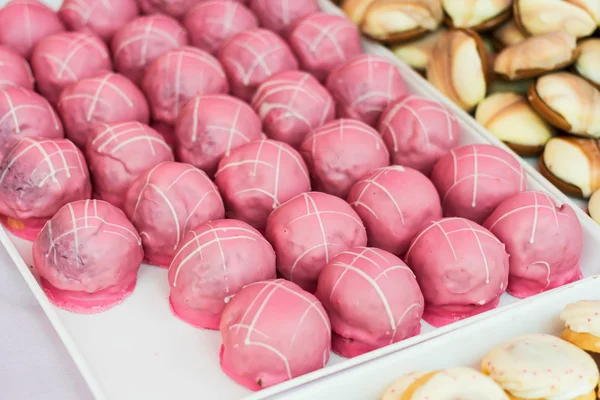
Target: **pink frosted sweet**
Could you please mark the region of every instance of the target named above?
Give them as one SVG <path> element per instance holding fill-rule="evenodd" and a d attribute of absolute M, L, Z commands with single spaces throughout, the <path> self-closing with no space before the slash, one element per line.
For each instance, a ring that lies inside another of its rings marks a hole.
<path fill-rule="evenodd" d="M 306 165 L 299 153 L 290 146 L 284 143 L 265 139 L 243 145 L 232 151 L 230 155 L 223 157 L 219 165 L 215 181 L 223 197 L 228 216 L 244 221 L 261 231 L 265 229 L 267 220 L 272 211 L 292 198 L 311 189 L 309 174 Z"/>
<path fill-rule="evenodd" d="M 204 172 L 188 164 L 173 162 L 163 162 L 138 177 L 133 183 L 126 194 L 125 207 L 125 212 L 142 237 L 146 260 L 151 264 L 167 268 L 171 262 L 177 248 L 183 240 L 185 233 L 198 225 L 224 217 L 224 208 L 222 200 L 217 188 Z"/>
<path fill-rule="evenodd" d="M 250 9 L 257 15 L 261 26 L 285 37 L 293 28 L 298 21 L 307 16 L 320 10 L 317 0 L 249 0 Z"/>
<path fill-rule="evenodd" d="M 287 143 L 296 148 L 300 145 L 308 132 L 319 127 L 335 118 L 335 108 L 332 97 L 318 81 L 308 73 L 299 71 L 286 71 L 273 76 L 268 79 L 260 85 L 252 101 L 252 106 L 261 119 L 264 131 L 268 137 Z"/>
<path fill-rule="evenodd" d="M 19 54 L 7 46 L 0 45 L 0 90 L 1 90 L 13 87 L 21 87 L 28 90 L 34 90 L 34 78 L 28 62 Z"/>
<path fill-rule="evenodd" d="M 369 126 L 357 120 L 341 119 L 332 121 L 312 131 L 308 134 L 300 147 L 300 151 L 310 170 L 314 185 L 316 190 L 346 198 L 352 186 L 377 168 L 389 166 L 389 154 L 378 132 Z"/>
<path fill-rule="evenodd" d="M 268 30 L 257 28 L 238 33 L 226 42 L 219 53 L 219 58 L 229 78 L 232 92 L 235 96 L 250 102 L 258 86 L 275 74 L 286 71 L 298 69 L 298 63 L 288 45 L 276 34 Z"/>
<path fill-rule="evenodd" d="M 474 144 L 461 146 L 453 149 L 437 161 L 432 172 L 431 179 L 441 197 L 444 217 L 463 217 L 480 224 L 486 219 L 503 200 L 527 189 L 525 172 L 519 162 L 511 154 L 496 146 L 484 144 Z"/>
<path fill-rule="evenodd" d="M 136 84 L 141 84 L 147 66 L 160 56 L 170 51 L 188 45 L 187 33 L 177 20 L 165 15 L 156 15 L 144 16 L 136 18 L 119 28 L 111 41 L 111 50 L 116 71 L 126 76 Z"/>
<path fill-rule="evenodd" d="M 437 160 L 459 144 L 460 132 L 460 125 L 454 115 L 442 105 L 439 102 L 412 95 L 406 95 L 390 104 L 382 113 L 379 124 L 378 129 L 391 155 L 392 163 L 416 169 L 429 177 Z"/>
<path fill-rule="evenodd" d="M 37 89 L 52 105 L 56 105 L 63 89 L 79 80 L 112 71 L 112 63 L 107 46 L 98 38 L 87 33 L 69 32 L 62 32 L 47 37 L 40 40 L 34 50 L 31 57 L 31 64 L 36 81 Z"/>
<path fill-rule="evenodd" d="M 327 314 L 318 299 L 295 284 L 282 279 L 278 279 L 249 284 L 233 297 L 223 311 L 220 328 L 223 343 L 220 351 L 221 367 L 228 376 L 238 383 L 255 391 L 266 388 L 322 368 L 328 363 L 331 349 L 331 325 Z"/>
<path fill-rule="evenodd" d="M 185 16 L 182 23 L 188 32 L 191 45 L 195 46 L 212 54 L 216 55 L 224 43 L 236 34 L 248 30 L 258 28 L 258 21 L 255 15 L 246 7 L 241 3 L 237 1 L 225 0 L 209 0 L 207 1 L 202 1 L 192 8 Z"/>
<path fill-rule="evenodd" d="M 381 114 L 388 105 L 402 96 L 408 93 L 401 75 L 397 67 L 390 61 L 384 58 L 370 54 L 366 54 L 355 57 L 333 70 L 329 75 L 326 86 L 336 102 L 336 110 L 338 118 L 347 118 L 356 119 L 372 126 L 376 126 Z"/>
<path fill-rule="evenodd" d="M 338 254 L 326 265 L 319 276 L 316 296 L 322 303 L 330 318 L 333 332 L 332 337 L 332 351 L 344 357 L 354 357 L 403 340 L 419 334 L 421 329 L 420 322 L 424 307 L 424 299 L 414 274 L 404 262 L 389 252 L 377 248 L 355 247 Z"/>
<path fill-rule="evenodd" d="M 526 191 L 505 199 L 486 220 L 483 225 L 499 238 L 505 245 L 509 256 L 510 271 L 507 291 L 514 296 L 524 298 L 582 279 L 579 261 L 583 246 L 582 229 L 579 221 L 572 208 L 566 204 L 560 205 L 546 193 L 537 191 Z"/>
<path fill-rule="evenodd" d="M 83 149 L 87 142 L 92 126 L 99 123 L 114 123 L 132 121 L 136 121 L 147 124 L 149 120 L 148 104 L 142 92 L 127 78 L 119 74 L 107 73 L 83 79 L 67 87 L 61 94 L 57 107 L 65 127 L 66 136 L 78 146 Z"/>
<path fill-rule="evenodd" d="M 52 139 L 56 139 L 64 137 L 63 126 L 58 116 L 46 99 L 36 93 L 20 87 L 11 87 L 0 91 L 0 162 L 16 143 L 23 138 L 28 137 L 35 137 Z"/>
<path fill-rule="evenodd" d="M 227 303 L 245 286 L 252 283 L 276 278 L 275 252 L 267 240 L 256 230 L 244 222 L 231 219 L 222 219 L 199 225 L 187 232 L 171 263 L 168 276 L 170 287 L 170 304 L 175 315 L 193 326 L 211 329 L 219 329 L 222 313 Z"/>
<path fill-rule="evenodd" d="M 398 256 L 402 256 L 408 248 L 411 241 L 426 223 L 442 218 L 442 210 L 439 195 L 430 180 L 417 170 L 397 165 L 375 170 L 369 175 L 352 186 L 347 198 L 348 202 L 358 214 L 365 225 L 367 232 L 369 246 L 380 248 Z"/>
<path fill-rule="evenodd" d="M 310 192 L 298 195 L 280 206 L 272 212 L 267 221 L 265 236 L 273 246 L 277 254 L 277 268 L 283 277 L 299 285 L 306 290 L 312 292 L 316 290 L 318 276 L 327 263 L 339 253 L 356 246 L 366 246 L 367 242 L 366 230 L 360 218 L 356 213 L 344 200 L 331 195 L 319 192 Z"/>
<path fill-rule="evenodd" d="M 4 8 L 0 10 L 0 43 L 9 47 L 25 58 L 29 58 L 34 47 L 38 41 L 45 37 L 65 30 L 65 27 L 56 13 L 42 2 L 35 0 L 13 0 L 8 2 Z"/>
<path fill-rule="evenodd" d="M 162 162 L 174 160 L 172 151 L 160 134 L 150 127 L 139 122 L 123 122 L 125 123 L 98 124 L 93 127 L 86 148 L 86 154 L 92 178 L 95 198 L 104 200 L 119 208 L 124 208 L 126 192 L 138 176 Z"/>
<path fill-rule="evenodd" d="M 314 13 L 304 18 L 297 23 L 288 38 L 291 47 L 298 58 L 302 68 L 312 74 L 320 81 L 324 82 L 331 71 L 356 56 L 362 53 L 362 49 L 360 41 L 360 34 L 355 24 L 347 18 L 343 16 L 332 15 L 327 13 Z"/>
<path fill-rule="evenodd" d="M 91 195 L 91 186 L 89 173 L 84 156 L 73 143 L 65 139 L 52 139 L 32 137 L 26 137 L 18 142 L 6 156 L 0 165 L 0 214 L 4 216 L 2 220 L 6 227 L 16 235 L 29 240 L 33 240 L 46 221 L 50 218 L 65 204 L 78 200 L 89 199 Z"/>
<path fill-rule="evenodd" d="M 440 327 L 492 309 L 498 305 L 501 295 L 506 291 L 509 269 L 509 258 L 504 245 L 490 231 L 475 223 L 463 218 L 444 218 L 427 224 L 414 238 L 405 256 L 405 261 L 415 274 L 425 299 L 424 320 L 435 327 Z"/>
<path fill-rule="evenodd" d="M 182 18 L 188 11 L 192 7 L 201 0 L 138 0 L 141 10 L 143 14 L 163 14 L 178 19 Z"/>
<path fill-rule="evenodd" d="M 41 285 L 52 303 L 59 307 L 73 312 L 87 314 L 102 312 L 120 303 L 133 292 L 143 255 L 140 236 L 121 210 L 104 201 L 96 200 L 83 200 L 70 203 L 61 208 L 43 228 L 33 245 L 33 258 L 35 267 L 41 278 Z"/>

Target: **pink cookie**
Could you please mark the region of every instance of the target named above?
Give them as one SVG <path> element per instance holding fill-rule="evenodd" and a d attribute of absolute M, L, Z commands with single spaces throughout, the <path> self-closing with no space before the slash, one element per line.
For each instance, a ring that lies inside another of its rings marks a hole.
<path fill-rule="evenodd" d="M 133 292 L 143 255 L 140 236 L 121 210 L 104 201 L 96 200 L 83 200 L 70 203 L 61 208 L 43 228 L 33 245 L 33 257 L 35 268 L 40 273 L 42 287 L 52 303 L 58 307 L 74 312 L 88 314 L 102 312 L 120 303 Z"/>
<path fill-rule="evenodd" d="M 325 267 L 319 276 L 316 296 L 322 303 L 330 318 L 333 331 L 332 340 L 332 351 L 344 357 L 354 357 L 403 340 L 419 334 L 421 329 L 420 322 L 424 307 L 424 299 L 414 274 L 404 262 L 389 252 L 377 248 L 355 247 L 336 255 Z"/>
<path fill-rule="evenodd" d="M 216 187 L 204 172 L 188 164 L 172 162 L 165 162 L 156 166 L 136 179 L 127 192 L 125 204 L 125 212 L 134 225 L 139 231 L 143 241 L 146 260 L 151 264 L 167 268 L 171 262 L 177 248 L 188 230 L 212 220 L 224 218 L 224 208 L 222 200 Z"/>
<path fill-rule="evenodd" d="M 364 178 L 375 169 L 389 166 L 389 154 L 378 132 L 369 126 L 359 121 L 347 119 L 341 119 L 330 122 L 308 134 L 301 146 L 300 150 L 310 170 L 316 190 L 346 198 L 352 186 L 359 180 Z"/>
<path fill-rule="evenodd" d="M 298 21 L 308 15 L 318 12 L 320 8 L 317 0 L 249 0 L 249 4 L 251 9 L 258 17 L 261 26 L 285 37 L 290 32 Z"/>
<path fill-rule="evenodd" d="M 33 240 L 46 221 L 50 218 L 65 204 L 78 200 L 89 199 L 91 195 L 91 186 L 89 173 L 84 156 L 70 140 L 27 137 L 17 143 L 6 156 L 0 165 L 0 214 L 5 217 L 2 222 L 16 235 L 29 240 Z"/>
<path fill-rule="evenodd" d="M 583 246 L 582 229 L 579 221 L 572 208 L 568 204 L 557 205 L 556 201 L 544 192 L 528 191 L 519 193 L 504 200 L 487 219 L 483 225 L 504 243 L 509 254 L 510 273 L 507 291 L 514 296 L 524 298 L 582 279 L 579 261 Z"/>
<path fill-rule="evenodd" d="M 216 55 L 224 43 L 236 34 L 248 30 L 258 28 L 258 21 L 255 15 L 246 7 L 237 1 L 225 0 L 209 0 L 201 2 L 195 6 L 188 12 L 183 20 L 183 26 L 187 29 L 189 36 L 191 45 L 195 46 L 212 54 Z"/>
<path fill-rule="evenodd" d="M 92 129 L 86 148 L 86 154 L 93 180 L 94 193 L 96 198 L 109 202 L 120 209 L 124 207 L 126 192 L 138 176 L 162 162 L 174 160 L 172 151 L 160 134 L 148 126 L 138 122 L 123 122 L 125 123 L 99 124 Z"/>
<path fill-rule="evenodd" d="M 445 217 L 461 217 L 469 219 L 477 223 L 482 223 L 504 199 L 510 197 L 527 188 L 525 172 L 520 164 L 511 154 L 496 146 L 484 144 L 474 144 L 457 147 L 441 157 L 434 167 L 431 178 L 440 195 L 443 211 Z"/>
<path fill-rule="evenodd" d="M 332 95 L 336 103 L 337 117 L 342 118 L 350 118 L 359 120 L 374 127 L 377 123 L 381 114 L 388 105 L 402 96 L 408 93 L 401 75 L 398 69 L 391 61 L 375 55 L 365 54 L 354 58 L 333 70 L 328 77 L 326 87 Z"/>
<path fill-rule="evenodd" d="M 34 78 L 28 62 L 19 54 L 7 46 L 0 45 L 0 90 L 1 90 L 13 87 L 21 87 L 28 90 L 34 90 Z"/>
<path fill-rule="evenodd" d="M 216 176 L 216 183 L 224 199 L 228 216 L 244 221 L 261 231 L 265 229 L 267 220 L 272 211 L 292 198 L 311 189 L 309 174 L 306 165 L 299 153 L 290 146 L 284 143 L 271 140 L 259 140 L 239 147 L 221 160 Z"/>
<path fill-rule="evenodd" d="M 440 327 L 481 313 L 493 309 L 498 305 L 501 295 L 506 291 L 509 269 L 509 258 L 504 245 L 489 231 L 476 223 L 462 218 L 444 218 L 430 223 L 415 236 L 405 256 L 405 261 L 415 273 L 426 302 L 423 319 L 435 327 Z"/>
<path fill-rule="evenodd" d="M 176 20 L 165 15 L 150 15 L 136 18 L 120 28 L 115 34 L 111 43 L 111 51 L 114 59 L 115 69 L 139 85 L 143 79 L 146 66 L 159 57 L 167 52 L 187 45 L 188 41 L 187 32 Z"/>
<path fill-rule="evenodd" d="M 332 97 L 327 91 L 316 79 L 306 72 L 294 71 L 286 71 L 273 76 L 260 85 L 252 101 L 252 106 L 261 118 L 264 130 L 268 137 L 284 142 L 296 147 L 300 145 L 308 132 L 319 127 L 335 118 L 335 108 Z"/>
<path fill-rule="evenodd" d="M 34 92 L 18 87 L 13 87 L 0 91 L 0 163 L 4 157 L 18 141 L 26 137 L 37 137 L 42 138 L 55 139 L 64 137 L 63 126 L 58 116 L 46 99 Z"/>
<path fill-rule="evenodd" d="M 83 79 L 69 86 L 62 92 L 58 102 L 57 109 L 64 123 L 67 137 L 80 147 L 85 148 L 92 126 L 99 123 L 114 123 L 132 121 L 138 121 L 147 125 L 149 118 L 148 104 L 142 92 L 129 80 L 122 75 L 111 73 L 107 73 Z"/>
<path fill-rule="evenodd" d="M 237 34 L 225 43 L 219 53 L 219 58 L 229 78 L 233 94 L 245 101 L 251 100 L 258 86 L 272 76 L 280 72 L 298 69 L 298 64 L 292 52 L 288 46 L 279 36 L 272 32 L 264 29 L 252 29 Z"/>
<path fill-rule="evenodd" d="M 59 14 L 62 20 L 71 31 L 83 32 L 92 34 L 97 36 L 102 40 L 109 43 L 116 31 L 124 25 L 138 16 L 139 12 L 136 0 L 64 0 L 60 9 Z"/>
<path fill-rule="evenodd" d="M 29 58 L 34 47 L 40 39 L 65 30 L 64 26 L 57 14 L 51 9 L 41 2 L 36 0 L 11 0 L 4 8 L 0 10 L 0 43 L 10 47 L 23 57 Z"/>
<path fill-rule="evenodd" d="M 328 317 L 319 300 L 313 295 L 304 291 L 294 283 L 281 279 L 251 283 L 243 288 L 226 306 L 223 312 L 220 327 L 222 342 L 220 357 L 222 370 L 236 382 L 255 391 L 266 388 L 322 368 L 328 363 L 331 349 L 331 325 Z"/>
<path fill-rule="evenodd" d="M 382 113 L 378 129 L 391 155 L 392 163 L 416 169 L 429 177 L 437 160 L 459 144 L 460 132 L 460 125 L 454 115 L 438 102 L 412 95 L 407 95 L 390 104 Z"/>
<path fill-rule="evenodd" d="M 212 329 L 219 329 L 222 311 L 233 296 L 250 283 L 276 278 L 275 252 L 267 240 L 256 230 L 242 221 L 222 219 L 198 226 L 187 232 L 171 263 L 168 276 L 171 289 L 169 298 L 172 309 L 176 316 L 196 327 Z"/>
<path fill-rule="evenodd" d="M 375 170 L 369 175 L 352 186 L 347 200 L 364 222 L 367 232 L 369 246 L 380 248 L 398 256 L 402 256 L 408 248 L 411 241 L 424 225 L 432 220 L 436 220 L 442 218 L 442 209 L 438 193 L 429 179 L 419 172 L 413 169 L 396 165 Z"/>
<path fill-rule="evenodd" d="M 363 224 L 356 212 L 343 200 L 334 196 L 318 192 L 311 192 L 298 195 L 277 208 L 267 219 L 266 236 L 273 246 L 277 254 L 277 269 L 287 279 L 298 284 L 306 290 L 312 292 L 316 290 L 318 276 L 327 263 L 339 253 L 355 246 L 366 246 L 367 242 L 366 232 Z"/>
<path fill-rule="evenodd" d="M 355 24 L 346 17 L 322 13 L 314 13 L 299 21 L 289 36 L 289 43 L 299 60 L 301 67 L 312 74 L 320 81 L 324 82 L 332 70 L 343 64 L 348 60 L 362 53 L 362 49 L 360 41 L 360 34 Z"/>
<path fill-rule="evenodd" d="M 69 32 L 62 32 L 47 37 L 40 40 L 34 50 L 31 57 L 31 64 L 36 81 L 38 91 L 53 105 L 57 104 L 61 91 L 68 86 L 82 79 L 92 77 L 104 73 L 112 71 L 112 65 L 110 55 L 106 46 L 100 39 L 87 33 Z"/>

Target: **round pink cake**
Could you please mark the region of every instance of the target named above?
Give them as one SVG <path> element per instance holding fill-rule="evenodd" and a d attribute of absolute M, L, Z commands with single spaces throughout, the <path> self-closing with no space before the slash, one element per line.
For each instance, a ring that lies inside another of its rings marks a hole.
<path fill-rule="evenodd" d="M 304 291 L 294 283 L 281 279 L 253 283 L 246 286 L 232 298 L 223 311 L 220 328 L 223 343 L 220 351 L 221 367 L 228 376 L 238 383 L 255 391 L 266 388 L 322 368 L 328 363 L 331 349 L 331 325 L 327 314 L 318 299 L 313 295 Z"/>
<path fill-rule="evenodd" d="M 263 122 L 263 129 L 268 137 L 287 143 L 296 148 L 300 145 L 308 132 L 319 127 L 335 118 L 335 108 L 332 97 L 318 81 L 308 73 L 299 71 L 287 71 L 272 76 L 260 85 L 252 101 L 252 106 Z"/>
<path fill-rule="evenodd" d="M 139 12 L 136 0 L 64 0 L 58 14 L 69 30 L 73 31 L 89 33 L 97 36 L 105 42 L 109 43 L 116 31 L 121 27 L 138 16 Z"/>
<path fill-rule="evenodd" d="M 257 28 L 238 33 L 226 42 L 219 53 L 219 58 L 229 78 L 232 93 L 241 99 L 250 102 L 258 86 L 272 76 L 280 72 L 298 69 L 298 63 L 288 45 L 276 34 L 268 30 Z"/>
<path fill-rule="evenodd" d="M 4 157 L 18 141 L 26 137 L 35 137 L 52 139 L 63 138 L 64 136 L 63 126 L 58 116 L 46 99 L 34 92 L 18 87 L 11 87 L 0 91 L 0 163 Z"/>
<path fill-rule="evenodd" d="M 138 177 L 133 183 L 127 192 L 125 204 L 125 212 L 139 232 L 142 237 L 146 260 L 151 264 L 163 267 L 168 267 L 187 230 L 216 219 L 222 219 L 224 215 L 224 208 L 222 200 L 217 188 L 204 172 L 188 164 L 173 162 L 163 162 Z"/>
<path fill-rule="evenodd" d="M 381 57 L 369 54 L 355 57 L 333 70 L 329 75 L 326 86 L 336 102 L 336 109 L 338 118 L 349 118 L 356 119 L 372 126 L 376 125 L 384 109 L 393 101 L 408 93 L 401 75 L 398 69 L 392 62 Z"/>
<path fill-rule="evenodd" d="M 0 45 L 0 90 L 1 90 L 13 87 L 21 87 L 28 90 L 34 90 L 34 78 L 28 62 L 21 55 L 17 53 L 8 46 Z"/>
<path fill-rule="evenodd" d="M 121 75 L 112 73 L 107 73 L 83 79 L 67 87 L 61 94 L 57 108 L 64 124 L 67 137 L 81 148 L 85 148 L 92 125 L 100 123 L 114 123 L 132 121 L 138 121 L 147 125 L 149 118 L 148 104 L 142 92 L 128 79 Z"/>
<path fill-rule="evenodd" d="M 374 170 L 389 165 L 389 154 L 378 132 L 369 126 L 357 120 L 345 119 L 338 119 L 330 122 L 312 131 L 308 134 L 300 147 L 300 151 L 310 170 L 314 185 L 316 190 L 345 198 L 354 184 Z"/>
<path fill-rule="evenodd" d="M 137 177 L 160 163 L 174 160 L 172 151 L 160 134 L 150 127 L 139 122 L 122 122 L 124 123 L 98 124 L 93 127 L 86 148 L 86 154 L 92 178 L 94 193 L 94 197 L 108 202 L 119 208 L 124 208 L 126 192 Z"/>
<path fill-rule="evenodd" d="M 285 37 L 290 32 L 298 21 L 308 15 L 320 11 L 320 8 L 317 0 L 249 0 L 250 9 L 257 15 L 261 26 Z"/>
<path fill-rule="evenodd" d="M 276 278 L 275 252 L 267 240 L 256 230 L 244 222 L 230 219 L 221 219 L 197 226 L 187 232 L 171 263 L 168 276 L 170 287 L 170 303 L 174 314 L 187 323 L 200 328 L 219 329 L 222 311 L 233 296 L 250 283 Z"/>
<path fill-rule="evenodd" d="M 474 144 L 457 147 L 441 157 L 435 165 L 430 178 L 441 196 L 443 212 L 445 217 L 463 217 L 480 224 L 486 219 L 503 200 L 526 189 L 526 175 L 521 165 L 511 154 L 496 146 L 484 144 Z"/>
<path fill-rule="evenodd" d="M 294 28 L 288 38 L 291 47 L 298 58 L 302 69 L 311 73 L 320 81 L 324 82 L 332 70 L 343 64 L 348 60 L 362 53 L 362 49 L 360 41 L 360 34 L 355 24 L 346 17 L 319 12 L 308 16 L 299 21 Z"/>
<path fill-rule="evenodd" d="M 35 267 L 41 278 L 41 285 L 52 303 L 58 307 L 74 312 L 89 314 L 104 311 L 120 303 L 133 292 L 143 255 L 140 236 L 121 210 L 104 201 L 96 200 L 83 200 L 70 203 L 61 208 L 44 227 L 33 244 L 33 259 Z"/>
<path fill-rule="evenodd" d="M 246 222 L 261 231 L 265 230 L 267 219 L 273 210 L 294 197 L 311 189 L 309 174 L 306 165 L 297 151 L 285 143 L 265 139 L 243 145 L 233 150 L 230 155 L 224 157 L 220 162 L 215 181 L 223 198 L 226 208 L 228 217 L 239 219 Z"/>
<path fill-rule="evenodd" d="M 174 136 L 175 150 L 178 160 L 191 164 L 204 171 L 212 178 L 216 172 L 219 162 L 223 156 L 229 156 L 232 150 L 244 144 L 261 139 L 262 135 L 262 127 L 260 119 L 248 104 L 234 97 L 226 95 L 208 95 L 197 97 L 183 108 L 176 122 Z"/>
<path fill-rule="evenodd" d="M 25 58 L 29 58 L 34 47 L 40 39 L 65 30 L 64 26 L 57 14 L 51 9 L 40 1 L 34 0 L 11 0 L 0 11 L 0 44 L 8 46 Z"/>
<path fill-rule="evenodd" d="M 316 290 L 318 276 L 327 263 L 339 253 L 356 246 L 366 246 L 367 242 L 366 230 L 360 218 L 352 208 L 343 200 L 334 196 L 319 192 L 309 192 L 300 194 L 283 204 L 272 212 L 267 221 L 265 236 L 273 246 L 277 254 L 277 268 L 283 277 L 299 285 L 306 290 L 312 292 Z"/>
<path fill-rule="evenodd" d="M 411 241 L 426 223 L 442 218 L 442 210 L 439 196 L 433 184 L 423 174 L 416 170 L 398 165 L 377 169 L 363 179 L 353 185 L 347 198 L 348 202 L 358 214 L 365 225 L 367 232 L 369 246 L 380 248 L 400 257 L 405 253 L 409 246 Z"/>
<path fill-rule="evenodd" d="M 65 204 L 78 200 L 89 199 L 91 195 L 91 186 L 89 173 L 84 156 L 73 143 L 65 139 L 52 139 L 32 137 L 25 137 L 15 145 L 0 164 L 0 212 L 2 223 L 16 235 L 29 240 L 33 240 L 46 221 L 50 218 Z"/>
<path fill-rule="evenodd" d="M 177 20 L 165 15 L 151 15 L 136 18 L 119 28 L 112 39 L 111 46 L 115 69 L 137 84 L 141 84 L 146 66 L 163 54 L 186 45 L 188 41 L 187 33 Z"/>
<path fill-rule="evenodd" d="M 319 276 L 316 295 L 323 305 L 331 320 L 332 330 L 332 351 L 344 357 L 354 357 L 403 340 L 419 334 L 421 329 L 421 318 L 424 307 L 424 299 L 414 274 L 404 262 L 389 252 L 377 248 L 355 247 L 338 254 L 326 265 Z"/>
<path fill-rule="evenodd" d="M 104 73 L 112 71 L 112 64 L 108 48 L 100 39 L 87 33 L 71 32 L 61 32 L 41 39 L 36 46 L 31 57 L 31 64 L 36 81 L 37 90 L 53 105 L 57 104 L 61 91 L 68 86 L 84 78 L 88 78 Z"/>
<path fill-rule="evenodd" d="M 504 245 L 489 231 L 476 223 L 463 218 L 446 218 L 435 221 L 431 221 L 414 237 L 404 259 L 415 274 L 425 299 L 424 320 L 435 327 L 440 327 L 492 309 L 498 305 L 501 295 L 506 291 L 509 269 L 509 258 Z"/>
<path fill-rule="evenodd" d="M 190 44 L 212 54 L 216 55 L 224 43 L 236 34 L 248 30 L 258 28 L 258 21 L 255 15 L 246 7 L 238 1 L 224 0 L 206 0 L 199 3 L 189 10 L 182 22 L 189 35 Z"/>
<path fill-rule="evenodd" d="M 406 95 L 390 104 L 384 111 L 381 116 L 378 129 L 391 155 L 392 163 L 416 169 L 429 177 L 437 160 L 459 144 L 460 132 L 460 125 L 454 115 L 442 105 L 435 101 L 412 95 Z"/>
<path fill-rule="evenodd" d="M 483 226 L 487 228 L 505 244 L 509 256 L 510 271 L 507 291 L 514 296 L 524 298 L 582 279 L 579 261 L 583 246 L 582 229 L 579 221 L 572 208 L 568 204 L 557 205 L 556 201 L 544 192 L 534 191 L 526 191 L 505 199 L 486 220 Z"/>

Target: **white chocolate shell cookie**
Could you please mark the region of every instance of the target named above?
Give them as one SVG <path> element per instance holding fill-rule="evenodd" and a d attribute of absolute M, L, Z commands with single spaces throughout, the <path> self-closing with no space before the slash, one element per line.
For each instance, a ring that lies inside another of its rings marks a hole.
<path fill-rule="evenodd" d="M 565 328 L 561 337 L 565 340 L 584 350 L 596 353 L 600 353 L 600 301 L 582 300 L 577 302 L 567 305 L 560 315 L 561 320 L 565 323 Z"/>

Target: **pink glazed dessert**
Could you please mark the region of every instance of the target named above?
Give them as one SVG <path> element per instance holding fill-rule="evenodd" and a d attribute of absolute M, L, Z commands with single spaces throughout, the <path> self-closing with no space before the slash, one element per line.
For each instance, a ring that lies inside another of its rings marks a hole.
<path fill-rule="evenodd" d="M 261 26 L 278 34 L 285 37 L 299 20 L 310 14 L 321 11 L 317 0 L 304 0 L 300 1 L 294 0 L 249 0 L 249 7 L 257 16 Z"/>
<path fill-rule="evenodd" d="M 13 87 L 20 87 L 32 91 L 34 90 L 34 78 L 28 62 L 19 54 L 6 45 L 0 45 L 0 90 L 1 90 Z"/>

